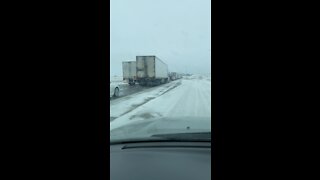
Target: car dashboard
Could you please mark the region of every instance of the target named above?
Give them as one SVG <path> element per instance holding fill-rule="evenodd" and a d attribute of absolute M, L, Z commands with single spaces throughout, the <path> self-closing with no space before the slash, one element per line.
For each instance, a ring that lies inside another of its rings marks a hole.
<path fill-rule="evenodd" d="M 110 145 L 110 180 L 175 180 L 179 179 L 188 180 L 196 180 L 194 179 L 204 180 L 211 179 L 211 142 L 142 142 L 138 143 L 130 143 Z"/>

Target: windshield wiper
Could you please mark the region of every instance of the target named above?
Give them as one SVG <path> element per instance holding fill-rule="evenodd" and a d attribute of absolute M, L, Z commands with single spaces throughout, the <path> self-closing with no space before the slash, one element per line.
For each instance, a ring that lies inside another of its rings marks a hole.
<path fill-rule="evenodd" d="M 110 143 L 111 145 L 116 144 L 136 143 L 151 142 L 211 142 L 211 132 L 195 132 L 191 133 L 180 133 L 160 134 L 155 134 L 149 137 L 140 138 L 120 139 L 116 140 L 112 140 Z"/>
<path fill-rule="evenodd" d="M 199 132 L 195 133 L 183 133 L 159 134 L 152 135 L 151 137 L 155 137 L 165 139 L 163 140 L 168 140 L 185 141 L 190 141 L 195 142 L 193 141 L 206 142 L 211 142 L 211 132 Z"/>

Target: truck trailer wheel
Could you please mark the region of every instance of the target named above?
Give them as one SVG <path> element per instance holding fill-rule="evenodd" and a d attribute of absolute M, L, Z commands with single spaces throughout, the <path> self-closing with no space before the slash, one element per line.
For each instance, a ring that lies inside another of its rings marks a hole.
<path fill-rule="evenodd" d="M 114 95 L 114 97 L 119 97 L 120 91 L 119 93 L 119 88 L 117 88 L 119 87 L 115 88 Z"/>
<path fill-rule="evenodd" d="M 141 81 L 140 80 L 139 85 L 144 86 L 146 86 L 147 83 L 145 81 Z"/>

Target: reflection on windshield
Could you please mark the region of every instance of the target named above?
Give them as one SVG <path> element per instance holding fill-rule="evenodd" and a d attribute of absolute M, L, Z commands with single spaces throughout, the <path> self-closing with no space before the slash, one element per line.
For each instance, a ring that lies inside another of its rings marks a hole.
<path fill-rule="evenodd" d="M 134 139 L 143 138 L 148 138 L 153 139 L 153 137 L 164 137 L 168 138 L 169 137 L 164 135 L 173 135 L 177 139 L 182 134 L 193 134 L 206 133 L 211 132 L 210 118 L 206 117 L 178 117 L 174 118 L 162 118 L 146 120 L 139 120 L 126 123 L 121 126 L 117 127 L 111 127 L 111 131 L 110 136 L 111 140 L 120 139 L 125 139 L 129 137 Z M 196 138 L 200 139 L 205 137 L 201 136 Z M 191 137 L 185 135 L 182 137 Z M 209 139 L 206 136 L 205 139 Z"/>

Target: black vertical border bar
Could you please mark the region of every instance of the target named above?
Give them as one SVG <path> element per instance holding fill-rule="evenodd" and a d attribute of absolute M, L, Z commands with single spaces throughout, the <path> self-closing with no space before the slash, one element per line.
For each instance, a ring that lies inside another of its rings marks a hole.
<path fill-rule="evenodd" d="M 212 119 L 212 137 L 213 142 L 212 151 L 212 171 L 213 179 L 223 179 L 223 153 L 224 141 L 222 121 L 222 90 L 221 92 L 222 86 L 222 78 L 223 80 L 221 69 L 222 71 L 222 64 L 221 49 L 222 43 L 221 38 L 222 34 L 221 30 L 222 26 L 221 17 L 221 9 L 219 0 L 214 0 L 216 1 L 212 1 L 211 8 L 211 21 L 212 19 L 211 26 L 214 28 L 211 28 L 212 39 L 211 44 L 212 42 L 212 56 L 211 54 L 212 65 L 211 69 L 213 72 L 213 78 L 214 80 L 212 86 L 213 93 Z"/>
<path fill-rule="evenodd" d="M 110 34 L 110 27 L 109 29 L 110 23 L 110 2 L 108 1 L 99 0 L 97 6 L 97 34 L 98 41 L 97 42 L 98 46 L 97 55 L 98 59 L 99 57 L 97 69 L 99 80 L 98 86 L 99 107 L 97 112 L 99 121 L 98 126 L 99 131 L 98 135 L 99 139 L 98 143 L 99 157 L 98 156 L 101 169 L 99 169 L 99 179 L 110 179 L 110 170 L 109 166 L 110 162 L 110 155 L 109 157 L 110 152 L 109 143 L 110 139 L 108 137 L 110 127 L 109 120 L 109 110 L 110 108 L 108 104 L 107 96 L 108 90 L 107 91 L 108 82 L 107 78 L 111 75 L 108 73 L 110 70 L 108 61 L 109 57 L 110 50 L 109 46 L 110 38 L 109 40 Z"/>

